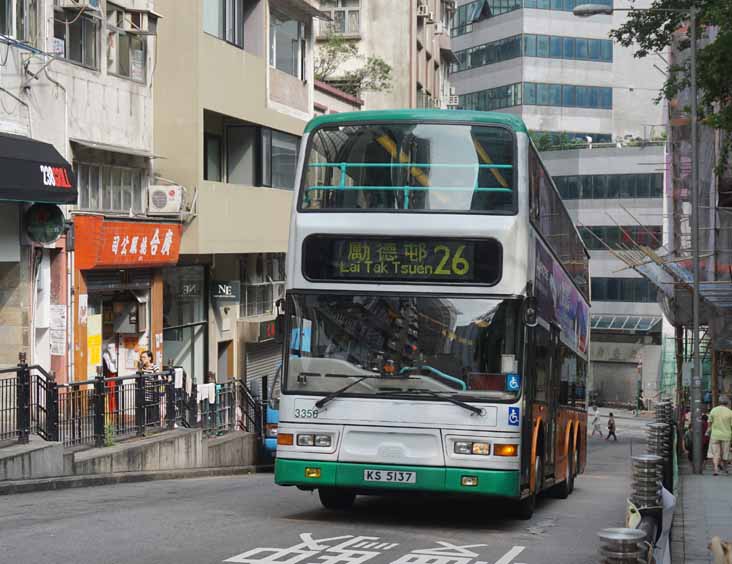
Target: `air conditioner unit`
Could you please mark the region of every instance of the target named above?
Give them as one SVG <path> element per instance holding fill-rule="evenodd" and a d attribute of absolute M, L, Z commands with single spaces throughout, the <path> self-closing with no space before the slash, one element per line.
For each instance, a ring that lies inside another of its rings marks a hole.
<path fill-rule="evenodd" d="M 435 21 L 434 14 L 432 11 L 429 11 L 427 18 L 428 22 L 433 22 Z"/>
<path fill-rule="evenodd" d="M 435 34 L 441 34 L 445 33 L 445 29 L 443 24 L 441 23 L 443 22 L 435 22 L 435 26 L 434 31 Z"/>
<path fill-rule="evenodd" d="M 448 98 L 447 106 L 450 107 L 456 107 L 460 105 L 459 98 L 459 96 L 455 95 L 450 95 Z"/>
<path fill-rule="evenodd" d="M 100 0 L 56 0 L 55 5 L 62 8 L 89 9 L 99 11 L 100 9 Z"/>
<path fill-rule="evenodd" d="M 148 189 L 148 213 L 151 215 L 176 215 L 181 212 L 183 203 L 183 194 L 184 190 L 181 186 L 173 185 L 151 185 Z"/>
<path fill-rule="evenodd" d="M 433 99 L 433 106 L 438 109 L 442 108 L 442 100 L 440 97 L 436 97 L 434 98 Z"/>
<path fill-rule="evenodd" d="M 417 17 L 427 17 L 430 15 L 429 6 L 425 4 L 419 4 L 417 7 Z"/>
<path fill-rule="evenodd" d="M 449 95 L 451 96 L 455 96 L 456 94 L 456 87 L 452 86 L 450 86 L 449 89 Z"/>

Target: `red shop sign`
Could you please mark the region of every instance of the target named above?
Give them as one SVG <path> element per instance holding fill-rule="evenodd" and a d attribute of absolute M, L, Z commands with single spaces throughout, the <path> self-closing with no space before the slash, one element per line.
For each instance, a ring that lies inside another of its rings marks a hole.
<path fill-rule="evenodd" d="M 178 224 L 119 221 L 109 221 L 99 216 L 76 215 L 74 218 L 76 267 L 80 270 L 87 270 L 95 268 L 140 267 L 150 267 L 177 264 L 179 256 L 182 226 Z"/>

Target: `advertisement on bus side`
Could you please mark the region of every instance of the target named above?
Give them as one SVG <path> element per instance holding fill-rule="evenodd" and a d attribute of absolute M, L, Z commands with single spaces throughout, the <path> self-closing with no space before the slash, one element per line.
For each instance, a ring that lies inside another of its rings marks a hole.
<path fill-rule="evenodd" d="M 561 339 L 576 350 L 583 354 L 587 353 L 588 335 L 588 322 L 589 308 L 579 292 L 559 263 L 543 245 L 537 239 L 536 244 L 536 275 L 535 280 L 538 311 L 539 316 L 549 322 L 558 324 L 561 329 Z"/>

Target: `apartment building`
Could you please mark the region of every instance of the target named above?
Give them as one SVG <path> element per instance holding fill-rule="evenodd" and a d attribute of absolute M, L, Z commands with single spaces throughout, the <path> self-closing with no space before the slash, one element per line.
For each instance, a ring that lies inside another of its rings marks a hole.
<path fill-rule="evenodd" d="M 448 76 L 449 65 L 455 61 L 451 46 L 449 31 L 455 6 L 454 0 L 420 0 L 396 2 L 392 0 L 320 0 L 321 10 L 330 16 L 330 21 L 320 20 L 317 29 L 317 40 L 321 42 L 334 33 L 346 38 L 354 43 L 363 57 L 379 57 L 389 64 L 392 70 L 392 88 L 387 91 L 367 91 L 359 93 L 364 102 L 362 109 L 369 110 L 399 108 L 447 107 L 450 93 Z M 342 66 L 335 74 L 332 81 L 336 87 L 339 83 L 339 77 L 358 63 L 353 62 Z"/>
<path fill-rule="evenodd" d="M 151 349 L 162 358 L 162 307 L 163 267 L 176 264 L 181 226 L 178 216 L 158 216 L 148 205 L 149 188 L 153 185 L 153 94 L 157 24 L 160 18 L 151 0 L 78 0 L 1 0 L 0 5 L 0 41 L 3 52 L 0 74 L 0 128 L 4 133 L 4 158 L 19 149 L 28 166 L 15 178 L 17 194 L 4 194 L 19 203 L 1 205 L 10 223 L 2 222 L 8 232 L 21 233 L 9 248 L 16 256 L 4 256 L 2 310 L 8 321 L 1 346 L 3 364 L 15 361 L 20 350 L 27 352 L 31 361 L 56 372 L 58 382 L 89 379 L 102 363 L 102 350 L 115 350 L 114 373 L 134 372 L 140 350 Z"/>
<path fill-rule="evenodd" d="M 604 402 L 632 402 L 640 385 L 649 399 L 657 394 L 660 371 L 662 317 L 655 288 L 612 253 L 636 242 L 657 250 L 662 240 L 664 180 L 664 107 L 654 102 L 664 78 L 662 58 L 633 59 L 632 51 L 613 43 L 607 34 L 625 18 L 625 12 L 587 18 L 574 17 L 572 10 L 581 0 L 460 0 L 451 28 L 452 43 L 457 61 L 451 66 L 450 81 L 457 93 L 460 108 L 507 112 L 521 117 L 526 123 L 558 187 L 591 252 L 592 292 L 592 361 L 589 390 Z M 625 9 L 630 5 L 620 0 L 603 0 L 599 3 Z"/>
<path fill-rule="evenodd" d="M 281 358 L 281 348 L 274 343 L 275 302 L 284 292 L 284 264 L 299 139 L 314 107 L 313 52 L 315 17 L 324 17 L 315 4 L 305 0 L 158 0 L 156 6 L 166 17 L 159 22 L 155 95 L 155 173 L 182 185 L 185 192 L 183 208 L 189 210 L 183 230 L 179 265 L 166 276 L 163 342 L 165 357 L 183 365 L 199 382 L 212 372 L 218 381 L 242 375 L 257 392 L 259 377 L 272 374 Z"/>

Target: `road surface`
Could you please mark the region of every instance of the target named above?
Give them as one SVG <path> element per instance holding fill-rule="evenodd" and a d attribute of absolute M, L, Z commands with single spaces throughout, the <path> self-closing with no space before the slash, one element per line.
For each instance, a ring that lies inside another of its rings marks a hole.
<path fill-rule="evenodd" d="M 0 498 L 0 562 L 19 564 L 218 564 L 225 561 L 249 564 L 553 564 L 593 564 L 598 562 L 596 532 L 605 527 L 622 525 L 629 488 L 629 455 L 643 450 L 640 420 L 618 419 L 618 444 L 590 438 L 588 471 L 577 479 L 575 492 L 566 500 L 542 499 L 532 521 L 513 520 L 502 503 L 485 501 L 441 500 L 419 496 L 375 498 L 359 497 L 351 512 L 335 513 L 322 509 L 316 495 L 273 485 L 271 474 L 235 477 L 163 481 L 15 495 Z"/>

